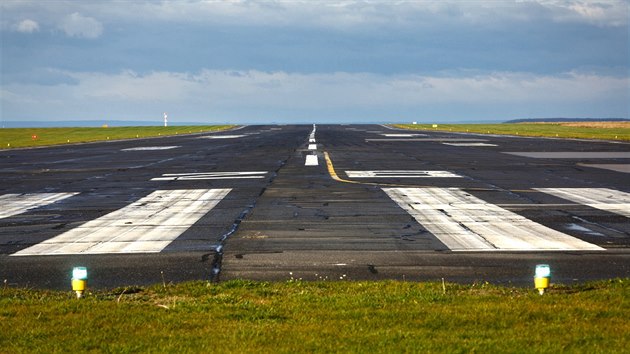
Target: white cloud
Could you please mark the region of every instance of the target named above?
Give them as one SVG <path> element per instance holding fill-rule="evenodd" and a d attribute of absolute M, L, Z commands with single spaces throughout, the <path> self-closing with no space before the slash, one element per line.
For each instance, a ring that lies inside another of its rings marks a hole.
<path fill-rule="evenodd" d="M 19 23 L 14 26 L 15 30 L 22 33 L 31 33 L 39 31 L 39 25 L 36 21 L 28 19 L 26 19 L 19 22 Z"/>
<path fill-rule="evenodd" d="M 403 26 L 424 28 L 446 23 L 468 25 L 490 25 L 498 23 L 551 21 L 582 23 L 600 26 L 629 26 L 629 4 L 627 0 L 605 0 L 591 1 L 569 0 L 520 0 L 508 1 L 486 0 L 464 1 L 448 0 L 398 1 L 384 0 L 306 1 L 302 0 L 286 1 L 281 0 L 255 1 L 240 0 L 228 1 L 189 0 L 139 1 L 114 2 L 110 1 L 89 1 L 81 2 L 65 0 L 49 1 L 10 1 L 0 3 L 0 9 L 7 14 L 6 18 L 35 12 L 42 19 L 39 24 L 57 20 L 69 11 L 74 13 L 65 18 L 62 28 L 70 36 L 94 38 L 101 34 L 102 26 L 94 17 L 112 22 L 121 21 L 132 23 L 164 22 L 197 23 L 220 25 L 239 25 L 288 26 L 330 28 L 344 30 Z"/>
<path fill-rule="evenodd" d="M 77 85 L 7 85 L 1 99 L 6 109 L 5 115 L 9 121 L 13 112 L 26 113 L 34 107 L 42 112 L 55 112 L 66 117 L 82 112 L 82 116 L 95 117 L 112 114 L 112 109 L 121 118 L 144 117 L 167 107 L 175 107 L 192 118 L 207 117 L 209 113 L 219 111 L 234 115 L 250 112 L 251 119 L 264 122 L 279 112 L 289 111 L 304 114 L 311 112 L 363 112 L 367 111 L 395 113 L 401 111 L 426 114 L 428 107 L 436 108 L 436 116 L 456 115 L 463 119 L 479 116 L 483 112 L 489 112 L 489 116 L 502 117 L 565 115 L 570 116 L 627 116 L 628 77 L 616 77 L 572 72 L 551 76 L 522 73 L 491 73 L 483 75 L 461 76 L 382 75 L 366 73 L 352 73 L 308 74 L 279 72 L 203 70 L 197 73 L 157 72 L 140 75 L 131 71 L 110 75 L 99 73 L 65 73 L 77 81 Z M 476 107 L 477 111 L 463 112 L 461 107 Z"/>
<path fill-rule="evenodd" d="M 91 17 L 84 16 L 77 12 L 74 12 L 63 19 L 59 27 L 69 36 L 74 37 L 92 39 L 98 38 L 103 32 L 103 25 L 95 19 Z"/>

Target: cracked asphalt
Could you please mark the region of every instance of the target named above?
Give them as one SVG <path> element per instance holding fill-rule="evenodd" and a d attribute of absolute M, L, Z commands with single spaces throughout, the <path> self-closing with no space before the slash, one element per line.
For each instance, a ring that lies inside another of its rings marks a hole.
<path fill-rule="evenodd" d="M 0 151 L 0 195 L 71 192 L 77 194 L 64 200 L 0 219 L 0 278 L 10 285 L 67 289 L 72 266 L 88 266 L 91 287 L 102 288 L 195 280 L 251 279 L 256 280 L 441 280 L 464 282 L 482 281 L 531 286 L 535 264 L 551 264 L 554 282 L 568 283 L 630 276 L 630 224 L 628 216 L 565 200 L 537 188 L 604 188 L 630 194 L 629 174 L 618 168 L 629 163 L 630 145 L 626 143 L 458 134 L 437 132 L 406 132 L 375 125 L 317 125 L 315 133 L 316 149 L 308 149 L 312 125 L 288 126 L 249 126 L 229 132 L 29 149 Z M 455 188 L 571 237 L 602 247 L 604 251 L 538 251 L 534 250 L 454 251 L 384 193 L 383 188 Z M 181 225 L 185 230 L 162 251 L 154 253 L 76 254 L 21 256 L 11 255 L 122 208 L 158 190 L 230 188 L 228 195 L 192 225 Z M 406 170 L 449 171 L 460 178 L 390 177 L 350 178 L 345 171 L 402 171 Z M 231 172 L 227 177 L 154 180 L 168 174 L 195 176 Z M 572 153 L 564 156 L 523 156 L 543 152 Z M 318 166 L 305 166 L 307 155 L 317 155 Z M 158 146 L 177 146 L 166 150 L 125 150 Z M 264 172 L 261 178 L 241 178 L 251 171 Z M 408 138 L 399 134 L 418 134 Z"/>

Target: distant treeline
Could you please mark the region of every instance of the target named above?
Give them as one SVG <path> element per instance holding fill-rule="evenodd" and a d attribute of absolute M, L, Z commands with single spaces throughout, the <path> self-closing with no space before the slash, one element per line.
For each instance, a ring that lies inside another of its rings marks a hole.
<path fill-rule="evenodd" d="M 624 118 L 530 118 L 528 119 L 518 119 L 506 121 L 505 123 L 529 123 L 550 122 L 613 122 L 626 121 L 630 121 L 630 119 Z"/>

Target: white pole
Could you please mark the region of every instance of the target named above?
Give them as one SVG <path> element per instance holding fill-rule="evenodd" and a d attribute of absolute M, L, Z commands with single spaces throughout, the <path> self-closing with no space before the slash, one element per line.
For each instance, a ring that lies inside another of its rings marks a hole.
<path fill-rule="evenodd" d="M 164 127 L 167 127 L 168 123 L 167 125 L 167 112 L 164 112 Z"/>

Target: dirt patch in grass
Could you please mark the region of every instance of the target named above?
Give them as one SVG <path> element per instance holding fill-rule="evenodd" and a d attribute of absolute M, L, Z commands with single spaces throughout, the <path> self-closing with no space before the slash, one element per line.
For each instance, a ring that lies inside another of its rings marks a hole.
<path fill-rule="evenodd" d="M 630 122 L 567 122 L 559 124 L 563 126 L 573 127 L 596 128 L 608 129 L 621 128 L 630 128 Z"/>

